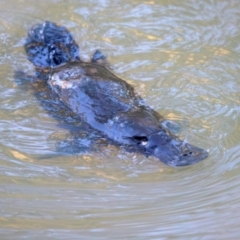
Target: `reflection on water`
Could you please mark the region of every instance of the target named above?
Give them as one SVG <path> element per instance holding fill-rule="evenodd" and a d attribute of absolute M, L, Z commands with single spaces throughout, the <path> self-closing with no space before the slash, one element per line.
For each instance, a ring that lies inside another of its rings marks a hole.
<path fill-rule="evenodd" d="M 30 0 L 14 1 L 3 0 L 1 4 L 0 29 L 0 71 L 1 75 L 0 108 L 0 178 L 1 182 L 0 193 L 1 199 L 0 232 L 2 239 L 80 239 L 132 238 L 141 239 L 151 238 L 208 239 L 235 239 L 239 236 L 240 206 L 238 191 L 240 169 L 239 126 L 240 85 L 239 81 L 240 67 L 239 55 L 240 51 L 240 4 L 238 0 L 202 1 L 191 0 L 182 2 L 176 1 L 115 1 L 40 1 L 33 4 Z M 102 140 L 89 150 L 87 140 L 95 139 L 96 135 L 87 133 L 77 140 L 68 132 L 69 126 L 62 124 L 45 112 L 31 92 L 17 86 L 14 77 L 14 72 L 21 70 L 31 75 L 35 70 L 27 60 L 23 48 L 26 31 L 34 24 L 47 19 L 65 25 L 70 29 L 80 46 L 82 57 L 87 60 L 97 48 L 103 50 L 116 73 L 131 83 L 149 105 L 169 119 L 180 123 L 183 127 L 179 133 L 181 138 L 209 150 L 210 155 L 208 159 L 191 167 L 180 169 L 173 169 L 166 166 L 153 157 L 147 158 L 139 154 L 127 152 Z M 81 154 L 54 155 L 58 149 Z"/>

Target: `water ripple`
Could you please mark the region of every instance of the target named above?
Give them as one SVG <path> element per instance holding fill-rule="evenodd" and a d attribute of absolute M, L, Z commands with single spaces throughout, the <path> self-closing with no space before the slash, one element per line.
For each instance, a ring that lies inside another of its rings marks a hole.
<path fill-rule="evenodd" d="M 1 75 L 0 110 L 0 154 L 1 236 L 5 237 L 37 239 L 40 235 L 46 238 L 72 239 L 81 237 L 85 239 L 128 238 L 144 239 L 149 238 L 163 239 L 167 238 L 186 239 L 237 239 L 239 235 L 239 196 L 238 191 L 240 170 L 239 131 L 240 120 L 239 45 L 239 37 L 240 5 L 238 0 L 222 1 L 200 1 L 192 0 L 183 2 L 175 1 L 148 1 L 141 3 L 134 1 L 93 1 L 81 2 L 72 0 L 70 4 L 63 1 L 41 1 L 31 4 L 27 1 L 19 3 L 12 0 L 4 1 L 5 7 L 1 10 L 0 25 L 0 71 Z M 34 23 L 42 19 L 47 19 L 63 23 L 70 28 L 80 45 L 83 58 L 88 58 L 96 48 L 100 48 L 107 54 L 115 72 L 127 79 L 143 97 L 146 102 L 164 116 L 183 125 L 178 135 L 183 139 L 209 150 L 209 157 L 200 163 L 186 168 L 176 169 L 167 167 L 154 158 L 132 153 L 111 144 L 103 139 L 97 143 L 94 149 L 90 149 L 87 141 L 99 139 L 98 135 L 84 131 L 78 140 L 74 139 L 85 151 L 80 155 L 56 156 L 40 160 L 36 156 L 55 153 L 57 142 L 62 141 L 59 146 L 71 152 L 75 152 L 68 124 L 63 129 L 41 108 L 31 93 L 17 87 L 13 74 L 15 70 L 24 70 L 30 74 L 34 71 L 23 52 L 23 46 L 26 30 Z M 18 11 L 11 11 L 13 2 Z"/>

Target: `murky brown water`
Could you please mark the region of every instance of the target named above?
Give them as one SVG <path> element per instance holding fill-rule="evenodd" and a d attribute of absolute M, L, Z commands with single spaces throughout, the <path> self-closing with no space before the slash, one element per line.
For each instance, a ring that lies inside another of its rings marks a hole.
<path fill-rule="evenodd" d="M 195 0 L 181 1 L 131 1 L 127 0 L 71 1 L 52 0 L 48 1 L 12 0 L 1 0 L 0 5 L 0 68 L 1 77 L 0 106 L 0 239 L 238 239 L 240 235 L 240 196 L 239 192 L 240 176 L 240 30 L 240 0 L 199 1 Z M 71 152 L 71 135 L 46 113 L 32 94 L 17 86 L 13 73 L 19 69 L 31 74 L 34 67 L 27 61 L 23 48 L 26 31 L 34 24 L 48 19 L 57 22 L 68 27 L 81 47 L 81 56 L 87 61 L 95 49 L 101 49 L 107 56 L 115 72 L 133 85 L 149 105 L 166 117 L 180 123 L 182 127 L 179 135 L 190 142 L 209 150 L 210 154 L 209 158 L 196 165 L 180 169 L 171 169 L 152 157 L 147 159 L 142 154 L 128 153 L 121 149 L 110 145 L 98 145 L 95 150 L 68 156 L 58 156 L 40 160 L 40 156 L 46 156 L 55 152 L 63 146 Z"/>

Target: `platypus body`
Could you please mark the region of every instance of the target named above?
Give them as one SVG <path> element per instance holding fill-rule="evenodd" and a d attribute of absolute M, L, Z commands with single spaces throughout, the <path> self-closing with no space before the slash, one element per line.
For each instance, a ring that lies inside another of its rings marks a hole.
<path fill-rule="evenodd" d="M 66 106 L 94 129 L 101 132 L 108 138 L 120 145 L 131 146 L 147 156 L 153 155 L 169 166 L 184 166 L 194 164 L 204 159 L 209 155 L 206 151 L 183 141 L 173 134 L 163 126 L 163 117 L 151 108 L 145 105 L 141 97 L 136 94 L 132 86 L 111 72 L 106 65 L 106 57 L 98 50 L 96 50 L 90 62 L 82 62 L 79 55 L 79 48 L 69 31 L 65 28 L 49 21 L 39 24 L 30 29 L 25 45 L 25 49 L 29 59 L 35 66 L 39 77 L 42 81 L 46 81 L 51 90 L 59 97 L 61 103 Z"/>

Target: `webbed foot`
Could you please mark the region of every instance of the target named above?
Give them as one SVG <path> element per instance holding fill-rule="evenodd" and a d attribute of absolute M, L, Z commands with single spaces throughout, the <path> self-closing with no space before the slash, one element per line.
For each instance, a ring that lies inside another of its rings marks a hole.
<path fill-rule="evenodd" d="M 93 55 L 91 59 L 92 64 L 93 63 L 97 63 L 97 64 L 105 66 L 108 65 L 106 58 L 106 57 L 100 50 L 96 50 Z"/>

